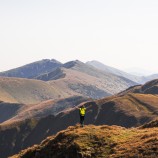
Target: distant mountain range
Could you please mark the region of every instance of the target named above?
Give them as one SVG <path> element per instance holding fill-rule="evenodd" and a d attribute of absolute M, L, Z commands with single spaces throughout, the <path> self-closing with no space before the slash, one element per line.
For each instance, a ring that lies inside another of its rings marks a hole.
<path fill-rule="evenodd" d="M 124 70 L 126 72 L 133 75 L 140 76 L 149 76 L 155 73 L 153 72 L 148 70 L 135 67 L 131 68 L 128 68 Z"/>
<path fill-rule="evenodd" d="M 59 74 L 60 69 L 55 69 L 61 67 L 70 68 L 74 67 L 76 61 L 71 61 L 64 64 L 54 59 L 48 60 L 50 59 L 42 59 L 44 60 L 37 61 L 20 67 L 6 71 L 0 73 L 0 76 L 9 77 L 25 78 L 34 79 L 46 80 L 57 79 L 63 77 L 64 74 L 60 73 Z M 158 76 L 158 74 L 156 74 L 148 76 L 139 76 L 130 74 L 120 70 L 103 64 L 97 61 L 93 60 L 94 61 L 89 61 L 84 64 L 91 66 L 92 66 L 99 70 L 103 71 L 106 73 L 108 73 L 126 78 L 134 82 L 139 83 L 144 83 L 153 79 L 156 79 Z M 82 73 L 83 71 L 85 69 L 82 69 Z M 53 76 L 53 78 L 50 77 Z"/>
<path fill-rule="evenodd" d="M 3 72 L 0 73 L 0 76 L 11 77 L 24 78 L 28 78 L 32 79 L 37 76 L 44 73 L 47 73 L 53 70 L 53 69 L 62 65 L 59 61 L 52 59 L 53 60 L 46 59 L 42 59 L 44 60 L 37 61 L 20 67 L 13 69 Z"/>
<path fill-rule="evenodd" d="M 45 60 L 40 61 L 36 62 L 5 72 L 0 73 L 1 78 L 0 80 L 0 84 L 3 87 L 2 96 L 6 96 L 6 100 L 4 97 L 0 100 L 7 102 L 7 99 L 15 102 L 17 101 L 21 103 L 33 103 L 44 100 L 68 97 L 76 95 L 80 95 L 95 99 L 115 94 L 129 87 L 137 84 L 137 83 L 126 78 L 121 76 L 104 71 L 98 69 L 92 66 L 83 63 L 77 60 L 68 62 L 63 64 L 55 60 Z M 47 96 L 44 94 L 40 94 L 44 91 L 46 92 L 47 87 L 49 90 Z M 8 85 L 3 86 L 7 80 L 11 80 Z M 27 78 L 24 80 L 17 78 Z M 16 86 L 14 83 L 16 79 Z M 4 78 L 8 76 L 10 78 Z M 41 79 L 43 81 L 37 81 Z M 7 93 L 7 97 L 5 94 L 3 93 Z M 9 91 L 9 94 L 6 92 Z M 31 78 L 32 80 L 28 80 Z M 41 87 L 43 84 L 43 88 Z M 46 86 L 44 89 L 44 85 Z"/>
<path fill-rule="evenodd" d="M 16 122 L 13 120 L 6 123 L 1 124 L 0 129 L 0 148 L 3 154 L 2 158 L 5 158 L 6 156 L 14 154 L 27 147 L 35 144 L 39 143 L 48 136 L 55 134 L 60 131 L 79 122 L 78 109 L 81 104 L 85 104 L 86 108 L 87 108 L 85 124 L 104 125 L 117 125 L 125 127 L 134 127 L 142 125 L 157 118 L 158 116 L 158 105 L 157 107 L 158 97 L 157 98 L 158 91 L 154 89 L 158 88 L 158 80 L 154 80 L 147 83 L 141 86 L 142 85 L 135 86 L 128 89 L 127 90 L 117 94 L 118 95 L 111 96 L 97 100 L 92 100 L 81 102 L 83 101 L 79 102 L 78 101 L 79 105 L 72 108 L 66 108 L 61 112 L 56 115 L 50 115 L 40 119 L 41 118 L 37 119 L 33 117 L 29 119 Z M 45 108 L 49 107 L 47 104 Z M 53 105 L 51 105 L 52 109 L 53 111 Z M 41 107 L 38 104 L 37 107 Z M 60 106 L 60 104 L 57 105 Z"/>
<path fill-rule="evenodd" d="M 91 65 L 98 69 L 102 70 L 106 72 L 107 72 L 120 76 L 127 78 L 131 80 L 140 84 L 144 84 L 146 82 L 151 80 L 156 79 L 158 78 L 158 74 L 149 75 L 149 76 L 138 75 L 138 76 L 133 74 L 127 73 L 118 69 L 105 65 L 99 62 L 94 60 L 95 61 L 90 61 L 86 63 L 89 65 Z"/>
<path fill-rule="evenodd" d="M 115 68 L 105 65 L 97 61 L 93 60 L 94 61 L 90 61 L 85 64 L 87 64 L 95 67 L 96 68 L 106 72 L 114 74 L 120 76 L 124 77 L 135 82 L 140 83 L 141 83 L 143 79 L 144 78 L 133 75 L 130 74 Z"/>

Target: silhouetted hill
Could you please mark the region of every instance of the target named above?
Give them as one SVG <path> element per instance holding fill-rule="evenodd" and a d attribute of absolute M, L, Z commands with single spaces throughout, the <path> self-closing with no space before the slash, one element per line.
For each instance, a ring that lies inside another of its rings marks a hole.
<path fill-rule="evenodd" d="M 10 157 L 13 158 L 49 158 L 47 157 L 54 158 L 75 158 L 73 157 L 80 158 L 91 158 L 89 157 L 97 158 L 101 157 L 106 158 L 133 158 L 137 157 L 142 158 L 156 158 L 158 155 L 158 139 L 157 141 L 158 133 L 158 127 L 156 128 L 141 129 L 137 128 L 128 129 L 117 126 L 105 126 L 107 125 L 100 126 L 96 126 L 90 125 L 83 128 L 81 128 L 78 126 L 70 127 L 64 131 L 59 132 L 57 135 L 49 137 L 43 141 L 38 145 L 33 146 L 21 152 L 17 155 Z"/>
<path fill-rule="evenodd" d="M 13 69 L 3 72 L 0 73 L 0 76 L 9 77 L 28 78 L 33 78 L 40 75 L 40 74 L 47 73 L 53 70 L 53 69 L 62 65 L 61 63 L 53 59 L 51 60 L 48 59 L 45 59 L 35 62 L 22 66 L 18 68 Z"/>

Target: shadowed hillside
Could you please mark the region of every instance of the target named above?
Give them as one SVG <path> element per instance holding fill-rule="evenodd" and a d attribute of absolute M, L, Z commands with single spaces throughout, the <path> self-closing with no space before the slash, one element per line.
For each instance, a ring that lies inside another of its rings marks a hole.
<path fill-rule="evenodd" d="M 45 73 L 36 77 L 35 79 L 46 81 L 52 80 L 56 80 L 62 78 L 64 78 L 66 75 L 62 69 L 61 68 L 57 68 L 55 69 L 54 70 L 54 71 L 47 73 Z"/>
<path fill-rule="evenodd" d="M 120 96 L 107 97 L 107 98 L 95 101 L 91 101 L 84 103 L 87 109 L 86 115 L 85 124 L 104 125 L 117 125 L 127 127 L 139 126 L 152 120 L 158 117 L 158 97 L 154 95 L 150 94 L 132 94 L 132 93 L 120 97 Z M 8 124 L 1 125 L 0 136 L 0 148 L 3 154 L 10 155 L 14 154 L 21 150 L 26 148 L 32 145 L 39 143 L 48 136 L 55 134 L 60 131 L 79 122 L 79 113 L 77 107 L 64 111 L 55 116 L 49 116 L 33 122 L 37 122 L 32 124 L 32 120 L 23 121 L 16 124 L 12 124 L 6 125 Z"/>
<path fill-rule="evenodd" d="M 146 82 L 151 80 L 158 79 L 158 74 L 152 74 L 154 75 L 147 76 L 145 82 L 146 80 Z"/>
<path fill-rule="evenodd" d="M 89 157 L 98 158 L 118 158 L 120 157 L 125 158 L 129 157 L 130 158 L 135 158 L 136 156 L 140 158 L 149 158 L 153 157 L 153 158 L 158 156 L 158 127 L 154 128 L 147 128 L 143 129 L 137 128 L 128 129 L 117 126 L 105 126 L 107 125 L 100 126 L 96 126 L 90 125 L 83 128 L 81 128 L 78 126 L 73 127 L 69 127 L 67 130 L 59 132 L 57 135 L 49 137 L 43 141 L 40 145 L 36 145 L 21 152 L 17 155 L 10 157 L 13 158 L 34 158 L 32 157 L 41 158 L 65 158 L 67 157 L 72 158 L 76 157 L 77 158 L 91 158 Z"/>
<path fill-rule="evenodd" d="M 27 78 L 33 78 L 40 75 L 41 74 L 49 72 L 53 70 L 53 69 L 62 65 L 61 63 L 53 59 L 52 60 L 46 59 L 45 59 L 35 62 L 22 66 L 18 68 L 13 69 L 3 72 L 0 73 L 0 76 L 10 77 Z"/>
<path fill-rule="evenodd" d="M 24 105 L 22 104 L 14 103 L 10 103 L 0 102 L 0 123 L 4 122 L 4 121 L 8 120 L 16 115 L 17 115 L 17 111 Z"/>
<path fill-rule="evenodd" d="M 152 121 L 141 126 L 140 129 L 151 128 L 158 127 L 158 119 L 156 119 Z"/>
<path fill-rule="evenodd" d="M 62 111 L 65 110 L 73 108 L 79 104 L 81 103 L 89 100 L 90 99 L 79 96 L 75 96 L 71 97 L 62 99 L 50 100 L 44 101 L 40 103 L 36 104 L 30 104 L 26 105 L 22 104 L 23 105 L 18 104 L 0 103 L 0 120 L 2 124 L 1 125 L 7 124 L 11 124 L 15 122 L 20 122 L 24 120 L 33 118 L 40 119 L 43 117 L 50 115 L 56 115 Z"/>
<path fill-rule="evenodd" d="M 120 93 L 119 94 L 119 95 L 123 95 L 129 93 L 134 93 L 149 94 L 153 94 L 158 95 L 158 79 L 156 79 L 151 81 L 150 81 L 146 83 L 143 85 L 139 85 L 131 87 L 124 91 Z"/>

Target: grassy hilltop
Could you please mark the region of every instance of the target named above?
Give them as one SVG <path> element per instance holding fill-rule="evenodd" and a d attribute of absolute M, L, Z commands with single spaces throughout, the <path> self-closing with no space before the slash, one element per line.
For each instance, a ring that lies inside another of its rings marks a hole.
<path fill-rule="evenodd" d="M 106 126 L 108 125 L 99 126 L 89 125 L 82 128 L 79 125 L 75 126 L 71 126 L 67 129 L 58 133 L 54 136 L 49 137 L 43 141 L 40 145 L 34 145 L 34 146 L 22 151 L 17 155 L 10 157 L 11 158 L 35 158 L 33 157 L 40 158 L 86 158 L 121 158 L 119 157 L 126 158 L 126 157 L 133 158 L 139 157 L 140 158 L 155 158 L 158 154 L 158 121 L 156 120 L 138 128 L 129 128 L 129 129 L 118 126 Z"/>

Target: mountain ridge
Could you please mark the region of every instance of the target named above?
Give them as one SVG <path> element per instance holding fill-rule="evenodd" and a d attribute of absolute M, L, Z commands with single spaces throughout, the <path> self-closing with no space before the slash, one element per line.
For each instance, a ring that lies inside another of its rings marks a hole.
<path fill-rule="evenodd" d="M 40 103 L 28 105 L 21 104 L 5 103 L 0 103 L 0 109 L 1 119 L 0 117 L 1 126 L 11 124 L 18 122 L 22 122 L 22 121 L 34 118 L 35 119 L 40 119 L 45 117 L 49 115 L 56 115 L 62 111 L 73 108 L 82 102 L 90 100 L 90 99 L 80 96 L 73 96 L 71 97 L 66 98 L 51 100 L 47 100 Z M 6 116 L 6 112 L 7 114 L 7 119 Z"/>
<path fill-rule="evenodd" d="M 85 125 L 91 125 L 89 124 L 98 125 L 115 125 L 124 127 L 129 128 L 134 127 L 138 127 L 155 119 L 158 117 L 158 108 L 157 104 L 158 100 L 157 94 L 134 93 L 126 92 L 128 93 L 120 94 L 100 99 L 84 102 L 73 108 L 65 110 L 61 112 L 55 116 L 50 115 L 38 120 L 26 120 L 19 122 L 15 124 L 9 124 L 9 126 L 1 124 L 0 133 L 0 142 L 4 142 L 2 141 L 5 140 L 5 145 L 4 143 L 0 144 L 1 151 L 5 154 L 14 154 L 21 150 L 33 145 L 41 142 L 45 138 L 69 127 L 74 125 L 79 122 L 79 113 L 78 108 L 79 110 L 80 105 L 84 104 L 87 109 L 86 112 Z M 158 83 L 154 81 L 154 82 L 149 84 L 150 86 Z M 8 150 L 6 148 L 12 151 L 11 153 L 8 153 Z M 15 146 L 10 145 L 15 142 Z M 14 141 L 16 138 L 17 142 Z"/>
<path fill-rule="evenodd" d="M 64 64 L 59 64 L 59 63 L 53 60 L 53 64 L 55 62 L 59 65 L 53 67 L 52 65 L 51 67 L 47 66 L 52 70 L 45 72 L 42 70 L 46 70 L 45 67 L 46 64 L 51 62 L 51 60 L 43 60 L 37 62 L 38 66 L 38 68 L 40 63 L 44 63 L 45 64 L 41 64 L 44 68 L 40 68 L 40 71 L 35 72 L 34 75 L 33 79 L 37 80 L 41 80 L 46 82 L 46 84 L 50 84 L 51 87 L 56 90 L 57 93 L 62 97 L 66 97 L 74 95 L 83 95 L 95 99 L 100 98 L 114 94 L 115 94 L 129 87 L 138 84 L 134 82 L 121 76 L 119 76 L 109 73 L 104 72 L 84 63 L 78 60 L 72 61 L 70 61 Z M 37 71 L 33 68 L 37 66 L 32 63 L 32 64 L 28 64 L 30 65 L 28 66 L 33 65 L 32 71 Z M 21 67 L 25 69 L 25 66 Z M 14 97 L 11 99 L 15 99 Z M 26 68 L 27 70 L 27 65 Z M 3 78 L 5 77 L 0 77 Z"/>
<path fill-rule="evenodd" d="M 21 66 L 20 67 L 9 70 L 8 71 L 0 72 L 0 76 L 9 77 L 25 78 L 29 78 L 32 79 L 37 76 L 44 73 L 49 72 L 55 68 L 61 66 L 62 64 L 58 61 L 54 59 L 43 59 L 39 61 L 38 61 L 28 64 Z"/>
<path fill-rule="evenodd" d="M 102 63 L 95 60 L 90 61 L 86 62 L 86 64 L 94 66 L 94 67 L 103 71 L 107 72 L 120 76 L 124 77 L 135 82 L 139 83 L 143 83 L 145 82 L 141 80 L 143 80 L 143 77 L 136 76 L 123 71 L 112 67 L 106 65 Z"/>
<path fill-rule="evenodd" d="M 74 66 L 75 66 L 76 62 L 78 64 L 82 63 L 78 60 L 69 61 L 64 64 L 54 59 L 43 59 L 38 61 L 37 61 L 21 66 L 17 68 L 11 69 L 6 71 L 0 72 L 0 76 L 9 77 L 13 77 L 28 78 L 32 79 L 44 74 L 47 74 L 55 69 L 55 68 L 60 67 L 70 68 Z M 144 83 L 153 79 L 154 79 L 158 78 L 158 76 L 156 73 L 151 75 L 145 76 L 139 76 L 133 75 L 131 74 L 110 66 L 108 66 L 98 61 L 94 60 L 90 61 L 87 61 L 85 64 L 92 66 L 103 71 L 107 73 L 107 72 L 116 75 L 121 76 L 138 83 Z"/>

